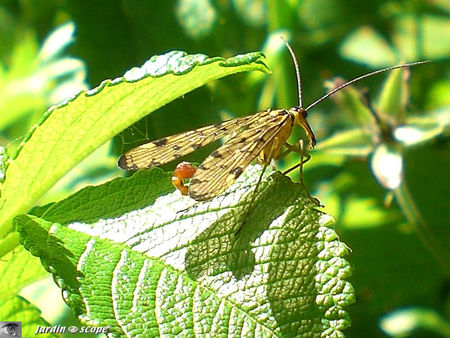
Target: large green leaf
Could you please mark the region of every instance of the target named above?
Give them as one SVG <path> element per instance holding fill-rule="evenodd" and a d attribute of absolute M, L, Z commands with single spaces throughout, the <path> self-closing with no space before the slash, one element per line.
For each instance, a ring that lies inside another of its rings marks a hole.
<path fill-rule="evenodd" d="M 51 187 L 66 173 L 84 158 L 112 137 L 150 112 L 186 93 L 201 86 L 211 80 L 240 72 L 253 70 L 268 71 L 264 63 L 264 57 L 259 53 L 251 53 L 228 59 L 218 58 L 209 59 L 204 55 L 187 55 L 182 52 L 171 52 L 161 56 L 153 57 L 140 68 L 133 68 L 120 78 L 103 81 L 99 87 L 79 94 L 72 99 L 50 108 L 40 122 L 24 140 L 18 154 L 10 162 L 7 168 L 0 201 L 0 237 L 9 230 L 9 221 L 14 215 L 25 212 Z"/>
<path fill-rule="evenodd" d="M 135 210 L 129 205 L 128 213 L 117 200 L 133 199 L 132 193 L 138 194 L 153 189 L 169 179 L 163 175 L 147 184 L 142 184 L 146 175 L 148 179 L 161 172 L 160 169 L 140 173 L 130 178 L 120 178 L 101 186 L 89 189 L 89 193 L 82 191 L 65 200 L 37 213 L 41 216 L 19 215 L 14 220 L 24 246 L 32 253 L 38 256 L 62 289 L 66 301 L 84 323 L 99 326 L 109 325 L 114 336 L 179 336 L 208 335 L 221 338 L 229 335 L 250 336 L 343 336 L 341 331 L 351 324 L 344 307 L 354 301 L 353 287 L 345 280 L 350 274 L 350 266 L 343 257 L 348 253 L 346 246 L 339 241 L 332 227 L 332 219 L 316 209 L 317 201 L 306 194 L 302 186 L 279 173 L 275 173 L 263 180 L 254 205 L 248 209 L 248 204 L 261 167 L 255 166 L 248 168 L 241 178 L 222 195 L 210 201 L 198 203 L 187 197 L 182 197 L 178 191 L 168 192 L 148 201 L 149 205 Z M 103 206 L 105 214 L 114 215 L 113 210 L 120 210 L 123 214 L 89 223 L 83 221 L 95 219 L 98 206 Z M 64 210 L 70 210 L 74 207 L 88 212 L 79 214 L 78 221 L 64 224 L 75 217 L 65 215 Z M 247 210 L 250 210 L 242 229 L 236 236 L 235 231 L 241 226 Z"/>
<path fill-rule="evenodd" d="M 40 263 L 38 258 L 31 256 L 22 246 L 2 260 L 0 260 L 0 276 L 2 276 L 0 287 L 0 297 L 1 301 L 0 308 L 0 319 L 11 321 L 22 321 L 22 336 L 27 337 L 34 335 L 37 326 L 50 326 L 41 316 L 40 310 L 18 295 L 23 287 L 27 285 L 31 282 L 48 275 Z"/>

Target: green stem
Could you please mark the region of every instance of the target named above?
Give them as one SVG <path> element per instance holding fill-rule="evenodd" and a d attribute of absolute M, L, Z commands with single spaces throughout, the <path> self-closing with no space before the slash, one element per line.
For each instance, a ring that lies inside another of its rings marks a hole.
<path fill-rule="evenodd" d="M 292 89 L 294 84 L 295 84 L 294 67 L 290 61 L 289 63 L 288 51 L 286 47 L 286 52 L 282 58 L 279 54 L 273 75 L 274 83 L 274 88 L 276 91 L 276 103 L 278 107 L 288 108 L 297 104 L 297 101 L 295 93 Z M 271 37 L 274 33 L 278 35 L 283 34 L 285 39 L 290 40 L 291 31 L 293 33 L 294 10 L 288 0 L 267 0 L 268 24 L 268 30 Z"/>
<path fill-rule="evenodd" d="M 4 238 L 0 241 L 0 258 L 2 257 L 13 250 L 19 245 L 19 233 L 15 232 L 11 232 L 13 233 L 10 233 Z"/>
<path fill-rule="evenodd" d="M 439 264 L 448 276 L 450 276 L 450 264 L 449 266 L 450 258 L 448 252 L 442 246 L 440 242 L 436 239 L 421 215 L 411 196 L 405 183 L 403 182 L 394 192 L 394 193 L 402 211 L 408 220 L 414 227 L 418 236 L 421 241 Z"/>

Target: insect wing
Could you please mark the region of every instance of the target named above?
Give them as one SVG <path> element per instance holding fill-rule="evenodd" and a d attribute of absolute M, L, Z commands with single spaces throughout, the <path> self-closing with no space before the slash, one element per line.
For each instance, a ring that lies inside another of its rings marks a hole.
<path fill-rule="evenodd" d="M 209 155 L 198 168 L 193 178 L 191 179 L 189 189 L 189 196 L 197 201 L 207 200 L 218 195 L 228 188 L 240 175 L 250 163 L 264 148 L 283 128 L 286 122 L 291 124 L 289 114 L 279 114 L 275 116 L 269 114 L 261 116 L 258 122 L 250 127 L 238 136 L 233 138 L 228 141 L 218 149 Z"/>
<path fill-rule="evenodd" d="M 120 168 L 134 170 L 153 167 L 170 162 L 180 157 L 190 153 L 204 146 L 238 130 L 239 129 L 253 123 L 260 118 L 259 116 L 265 112 L 261 113 L 239 118 L 233 119 L 216 124 L 177 134 L 146 143 L 130 150 L 120 157 L 118 163 Z"/>

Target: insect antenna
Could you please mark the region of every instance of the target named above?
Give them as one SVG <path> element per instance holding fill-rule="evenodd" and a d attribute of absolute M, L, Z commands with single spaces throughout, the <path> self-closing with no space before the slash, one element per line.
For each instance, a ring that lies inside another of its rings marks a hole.
<path fill-rule="evenodd" d="M 354 83 L 377 74 L 389 71 L 396 69 L 409 67 L 418 65 L 430 62 L 430 60 L 424 60 L 426 61 L 421 61 L 410 63 L 402 64 L 381 69 L 362 75 L 351 80 L 335 88 L 323 96 L 312 103 L 304 109 L 307 111 L 332 95 L 344 88 Z"/>
<path fill-rule="evenodd" d="M 298 107 L 302 107 L 302 90 L 301 81 L 300 68 L 299 68 L 296 56 L 293 50 L 290 45 L 285 38 L 281 36 L 281 38 L 284 42 L 288 50 L 291 55 L 294 65 L 295 69 L 297 83 L 298 93 Z"/>

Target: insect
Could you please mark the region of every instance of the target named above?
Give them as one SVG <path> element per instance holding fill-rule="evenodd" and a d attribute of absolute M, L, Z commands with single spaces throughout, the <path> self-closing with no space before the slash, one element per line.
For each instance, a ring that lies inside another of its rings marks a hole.
<path fill-rule="evenodd" d="M 188 195 L 195 200 L 200 201 L 207 200 L 219 195 L 231 185 L 243 172 L 248 165 L 257 157 L 263 165 L 263 171 L 270 162 L 278 158 L 284 145 L 292 150 L 293 146 L 287 145 L 287 140 L 295 124 L 300 125 L 305 131 L 308 138 L 310 149 L 314 148 L 316 141 L 314 134 L 307 121 L 307 114 L 310 109 L 340 90 L 356 82 L 368 77 L 395 69 L 418 65 L 429 61 L 422 61 L 389 67 L 374 71 L 357 77 L 352 80 L 340 85 L 318 99 L 304 109 L 302 105 L 302 93 L 299 67 L 294 53 L 289 44 L 285 41 L 294 63 L 296 73 L 298 90 L 298 106 L 288 109 L 271 109 L 251 115 L 225 121 L 220 123 L 173 135 L 146 143 L 128 151 L 119 158 L 118 164 L 119 168 L 134 170 L 158 166 L 175 160 L 227 135 L 234 135 L 220 147 L 214 151 L 196 168 L 192 164 L 185 162 L 180 163 L 175 171 L 172 181 L 182 194 Z M 183 182 L 184 178 L 190 178 L 190 186 L 185 186 Z"/>

